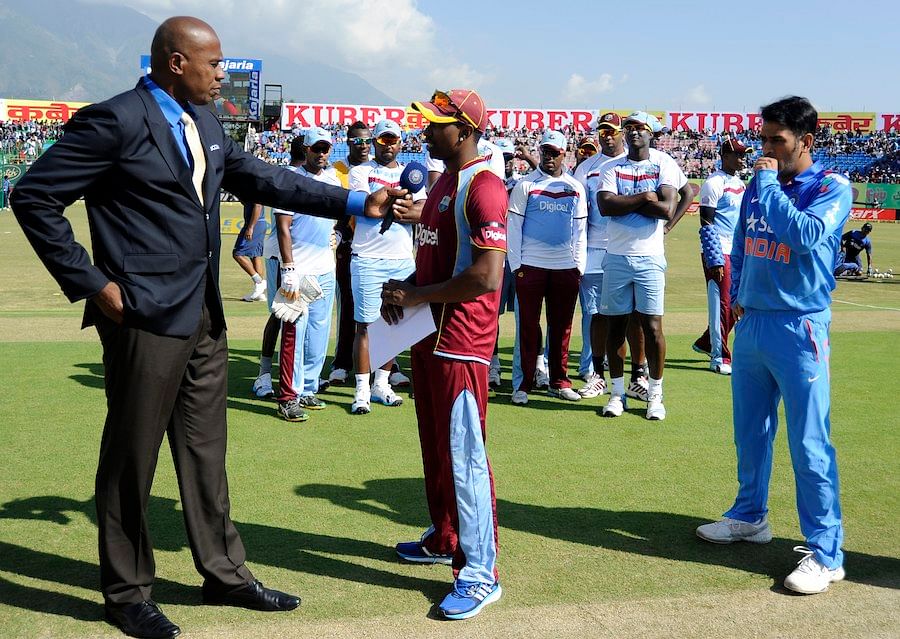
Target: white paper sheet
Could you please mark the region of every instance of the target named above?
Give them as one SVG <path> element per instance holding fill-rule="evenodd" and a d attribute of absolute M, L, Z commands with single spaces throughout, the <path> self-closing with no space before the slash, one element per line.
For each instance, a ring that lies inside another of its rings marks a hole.
<path fill-rule="evenodd" d="M 381 317 L 368 326 L 369 350 L 369 356 L 372 371 L 379 368 L 401 353 L 407 350 L 413 345 L 437 330 L 430 307 L 428 303 L 403 309 L 403 318 L 398 324 L 390 325 Z"/>

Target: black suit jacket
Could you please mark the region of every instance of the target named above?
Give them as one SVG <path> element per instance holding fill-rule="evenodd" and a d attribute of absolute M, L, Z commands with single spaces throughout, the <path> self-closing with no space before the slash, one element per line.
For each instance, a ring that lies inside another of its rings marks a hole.
<path fill-rule="evenodd" d="M 218 284 L 220 241 L 219 188 L 224 188 L 242 200 L 339 219 L 344 217 L 349 192 L 268 164 L 243 151 L 226 134 L 213 113 L 197 108 L 197 125 L 205 152 L 204 207 L 193 189 L 190 170 L 155 99 L 140 81 L 135 89 L 78 111 L 66 126 L 65 133 L 20 179 L 11 199 L 13 210 L 32 246 L 71 302 L 94 296 L 112 279 L 123 289 L 124 324 L 163 335 L 189 336 L 198 326 L 204 297 L 204 283 L 216 293 L 206 295 L 215 323 L 225 326 Z M 84 248 L 76 242 L 69 222 L 63 216 L 65 208 L 83 195 L 86 204 L 93 247 L 93 263 Z M 92 323 L 88 308 L 85 324 Z"/>

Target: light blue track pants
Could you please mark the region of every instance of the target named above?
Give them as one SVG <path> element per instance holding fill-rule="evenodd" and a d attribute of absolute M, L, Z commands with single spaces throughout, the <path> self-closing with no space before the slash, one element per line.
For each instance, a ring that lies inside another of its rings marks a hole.
<path fill-rule="evenodd" d="M 778 425 L 777 412 L 778 403 L 783 397 L 787 424 L 787 436 L 795 477 L 797 505 L 801 531 L 818 561 L 831 569 L 841 566 L 843 533 L 835 451 L 830 441 L 830 416 L 829 343 L 830 309 L 814 313 L 747 311 L 736 327 L 732 365 L 734 432 L 737 455 L 738 494 L 733 507 L 724 515 L 741 521 L 755 522 L 767 513 L 768 490 L 772 466 L 773 444 Z"/>

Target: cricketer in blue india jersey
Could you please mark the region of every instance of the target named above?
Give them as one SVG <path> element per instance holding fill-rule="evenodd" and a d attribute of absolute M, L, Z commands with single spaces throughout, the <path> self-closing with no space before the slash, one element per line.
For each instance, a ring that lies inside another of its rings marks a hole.
<path fill-rule="evenodd" d="M 796 496 L 801 530 L 806 540 L 801 562 L 785 581 L 786 588 L 809 594 L 823 591 L 844 577 L 842 545 L 843 535 L 835 451 L 830 441 L 829 331 L 831 292 L 835 286 L 832 268 L 844 224 L 848 219 L 852 198 L 849 182 L 841 175 L 826 172 L 810 158 L 818 114 L 807 100 L 792 96 L 762 108 L 762 155 L 754 166 L 755 176 L 744 194 L 731 254 L 732 274 L 731 298 L 739 321 L 735 331 L 732 384 L 734 424 L 739 490 L 734 504 L 721 522 L 699 526 L 697 534 L 710 542 L 725 543 L 744 540 L 763 544 L 771 540 L 767 504 L 778 403 L 784 398 L 788 440 L 796 482 Z"/>

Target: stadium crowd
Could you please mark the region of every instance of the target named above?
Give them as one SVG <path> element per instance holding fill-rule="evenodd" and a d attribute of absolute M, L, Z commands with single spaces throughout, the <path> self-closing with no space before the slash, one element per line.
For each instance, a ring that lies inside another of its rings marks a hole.
<path fill-rule="evenodd" d="M 872 133 L 834 131 L 830 126 L 821 126 L 815 136 L 815 158 L 828 169 L 842 173 L 854 182 L 900 183 L 900 133 L 879 131 Z M 710 130 L 672 131 L 665 129 L 655 137 L 655 147 L 673 157 L 687 177 L 693 179 L 707 179 L 718 167 L 718 149 L 727 135 Z M 299 127 L 291 131 L 277 131 L 251 132 L 250 147 L 255 155 L 272 164 L 288 165 L 291 140 L 303 132 Z M 544 130 L 494 128 L 489 131 L 487 138 L 495 143 L 497 139 L 511 139 L 515 147 L 524 146 L 535 158 Z M 347 124 L 330 124 L 323 127 L 331 133 L 335 144 L 332 160 L 337 160 L 347 156 L 346 139 Z M 573 169 L 577 162 L 576 150 L 579 143 L 586 135 L 568 126 L 559 130 L 567 139 L 566 165 Z M 401 153 L 424 154 L 421 130 L 405 132 L 401 145 Z M 736 136 L 742 143 L 754 148 L 754 158 L 760 146 L 758 131 L 747 130 Z M 737 174 L 745 181 L 751 177 L 749 166 Z"/>
<path fill-rule="evenodd" d="M 0 153 L 11 156 L 15 159 L 34 160 L 41 154 L 47 144 L 57 140 L 62 134 L 63 125 L 57 122 L 37 121 L 20 122 L 16 121 L 0 122 Z"/>

